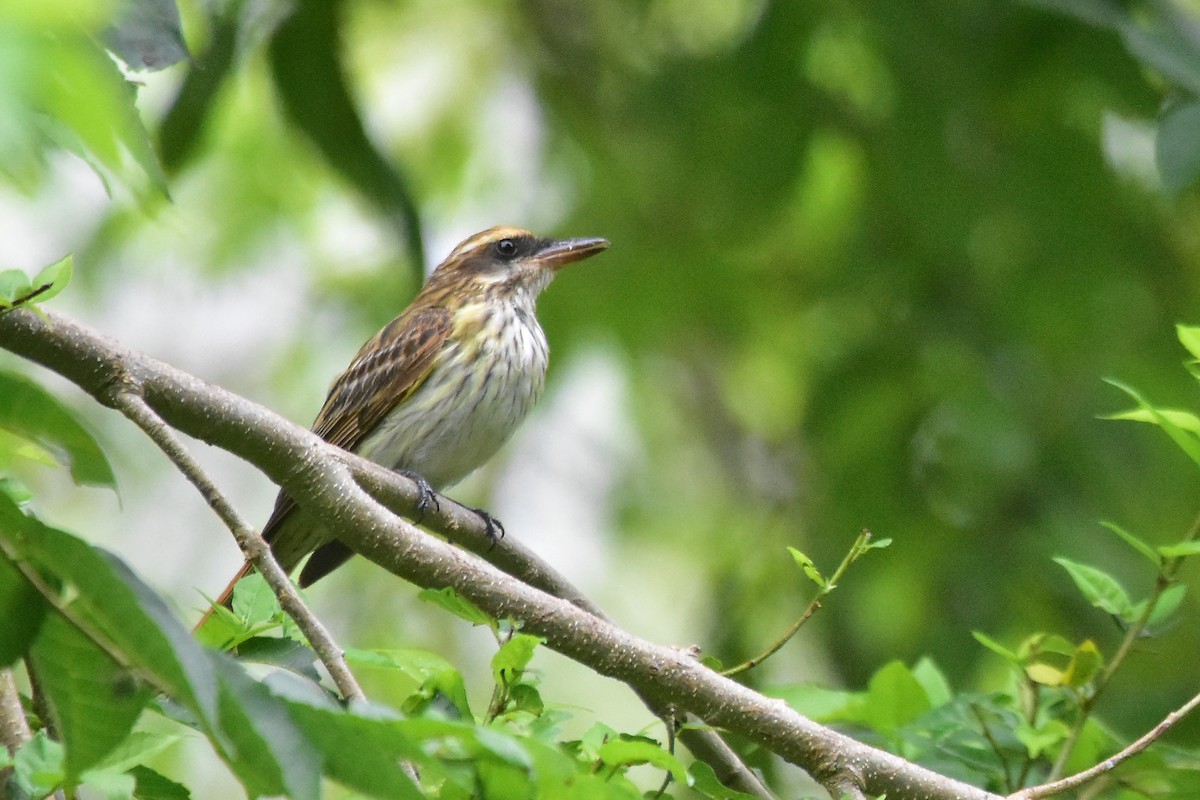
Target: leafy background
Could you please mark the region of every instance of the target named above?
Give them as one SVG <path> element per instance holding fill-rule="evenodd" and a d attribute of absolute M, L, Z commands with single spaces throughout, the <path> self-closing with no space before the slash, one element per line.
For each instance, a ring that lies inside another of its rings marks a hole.
<path fill-rule="evenodd" d="M 604 257 L 563 274 L 539 306 L 554 352 L 550 389 L 540 411 L 499 459 L 452 493 L 490 509 L 637 633 L 736 662 L 758 651 L 804 607 L 810 589 L 785 548 L 793 545 L 830 570 L 864 527 L 894 544 L 856 567 L 802 636 L 748 680 L 860 687 L 884 662 L 931 656 L 961 689 L 995 685 L 1004 665 L 969 635 L 975 629 L 1011 645 L 1038 629 L 1112 648 L 1121 630 L 1077 594 L 1053 555 L 1088 560 L 1144 592 L 1151 579 L 1097 522 L 1107 518 L 1156 543 L 1177 540 L 1195 515 L 1195 478 L 1183 456 L 1146 428 L 1096 419 L 1129 403 L 1100 378 L 1118 377 L 1165 404 L 1192 403 L 1172 325 L 1197 321 L 1200 212 L 1187 151 L 1155 155 L 1156 117 L 1172 121 L 1174 142 L 1190 140 L 1187 70 L 1163 73 L 1191 29 L 1159 22 L 1151 7 L 1095 3 L 648 2 L 386 2 L 181 4 L 191 62 L 139 76 L 138 104 L 163 168 L 119 133 L 115 142 L 88 137 L 87 114 L 125 101 L 76 80 L 59 98 L 30 78 L 40 67 L 69 77 L 96 64 L 34 45 L 39 27 L 102 27 L 116 8 L 23 0 L 10 6 L 0 107 L 14 123 L 1 130 L 0 236 L 6 266 L 34 271 L 73 250 L 76 281 L 55 305 L 120 339 L 306 422 L 357 345 L 405 304 L 426 270 L 460 238 L 497 222 L 551 234 L 607 236 L 614 246 Z M 116 463 L 122 496 L 79 492 L 53 471 L 29 474 L 43 517 L 108 543 L 189 615 L 239 563 L 234 545 L 183 482 L 123 421 L 62 392 L 87 414 Z M 361 647 L 408 644 L 453 653 L 488 680 L 486 635 L 456 628 L 379 570 L 357 562 L 309 592 L 343 641 Z M 1196 626 L 1182 626 L 1144 644 L 1100 709 L 1115 728 L 1135 734 L 1180 702 L 1198 680 Z M 72 155 L 37 156 L 38 137 L 62 138 L 28 113 L 30 96 L 81 115 L 76 128 L 108 184 Z M 203 452 L 218 481 L 254 518 L 265 518 L 274 489 L 242 464 Z M 585 704 L 638 728 L 651 720 L 621 688 L 591 680 Z M 546 695 L 578 701 L 584 671 L 542 653 Z M 26 368 L 0 353 L 0 367 Z"/>

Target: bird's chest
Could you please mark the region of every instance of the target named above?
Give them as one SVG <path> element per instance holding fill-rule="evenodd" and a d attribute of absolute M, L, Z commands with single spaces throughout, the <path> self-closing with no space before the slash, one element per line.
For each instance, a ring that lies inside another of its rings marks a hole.
<path fill-rule="evenodd" d="M 515 306 L 470 316 L 457 326 L 437 364 L 422 385 L 392 411 L 360 448 L 359 453 L 386 466 L 417 471 L 439 489 L 454 484 L 489 459 L 512 434 L 542 394 L 548 361 L 548 346 L 542 330 L 532 312 Z"/>

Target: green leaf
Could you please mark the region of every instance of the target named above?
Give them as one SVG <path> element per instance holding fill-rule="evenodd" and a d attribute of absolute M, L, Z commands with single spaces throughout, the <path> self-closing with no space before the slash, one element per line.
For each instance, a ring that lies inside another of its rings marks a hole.
<path fill-rule="evenodd" d="M 1200 175 L 1200 149 L 1196 146 L 1200 138 L 1200 103 L 1193 101 L 1176 102 L 1159 115 L 1155 149 L 1155 161 L 1164 186 L 1169 193 L 1177 195 L 1194 183 Z"/>
<path fill-rule="evenodd" d="M 414 682 L 419 683 L 447 669 L 454 669 L 453 664 L 443 657 L 430 651 L 415 649 L 392 649 L 366 650 L 354 648 L 346 648 L 344 654 L 348 664 L 355 666 L 372 667 L 399 671 L 413 678 Z"/>
<path fill-rule="evenodd" d="M 240 662 L 250 662 L 269 665 L 301 675 L 318 684 L 321 679 L 320 674 L 316 667 L 318 657 L 312 648 L 287 638 L 260 636 L 255 636 L 240 642 L 237 647 L 237 657 Z"/>
<path fill-rule="evenodd" d="M 136 787 L 136 781 L 134 777 L 123 772 L 99 771 L 90 771 L 82 777 L 82 784 L 88 788 L 103 795 L 106 800 L 133 800 Z"/>
<path fill-rule="evenodd" d="M 20 458 L 50 467 L 57 467 L 61 464 L 49 451 L 32 441 L 0 427 L 0 471 L 7 471 L 14 458 Z"/>
<path fill-rule="evenodd" d="M 1191 326 L 1177 323 L 1176 328 L 1177 337 L 1180 342 L 1196 360 L 1200 361 L 1200 326 Z"/>
<path fill-rule="evenodd" d="M 1200 433 L 1200 418 L 1191 412 L 1180 409 L 1158 408 L 1153 410 L 1139 408 L 1107 415 L 1102 415 L 1102 419 L 1118 421 L 1133 421 L 1159 425 L 1161 420 L 1165 420 L 1182 430 L 1194 433 Z"/>
<path fill-rule="evenodd" d="M 534 796 L 534 788 L 532 784 L 530 771 L 508 764 L 491 760 L 484 760 L 476 763 L 476 770 L 478 777 L 480 797 L 521 798 Z"/>
<path fill-rule="evenodd" d="M 1117 6 L 1111 6 L 1101 0 L 1026 0 L 1028 5 L 1044 8 L 1075 17 L 1088 24 L 1115 28 L 1127 18 Z"/>
<path fill-rule="evenodd" d="M 763 691 L 767 696 L 782 699 L 795 711 L 817 722 L 829 722 L 847 719 L 851 711 L 862 703 L 862 693 L 805 683 L 773 687 L 769 687 Z"/>
<path fill-rule="evenodd" d="M 0 549 L 10 558 L 25 560 L 45 574 L 56 576 L 72 595 L 69 614 L 155 687 L 186 709 L 251 795 L 286 794 L 305 800 L 319 796 L 318 760 L 293 725 L 286 709 L 260 684 L 248 678 L 231 660 L 211 654 L 200 647 L 163 601 L 114 556 L 24 515 L 6 495 L 0 495 Z"/>
<path fill-rule="evenodd" d="M 23 656 L 33 643 L 44 620 L 47 607 L 40 593 L 35 589 L 7 556 L 0 552 L 0 620 L 4 620 L 4 624 L 0 625 L 0 668 L 7 667 Z"/>
<path fill-rule="evenodd" d="M 1023 659 L 1041 656 L 1047 654 L 1055 654 L 1069 658 L 1075 650 L 1076 645 L 1064 637 L 1056 634 L 1037 633 L 1027 638 L 1022 644 L 1018 651 Z"/>
<path fill-rule="evenodd" d="M 13 760 L 14 773 L 18 786 L 28 794 L 40 798 L 52 793 L 63 784 L 65 776 L 63 765 L 63 746 L 49 739 L 44 731 L 40 731 L 18 749 Z"/>
<path fill-rule="evenodd" d="M 1147 622 L 1148 627 L 1157 627 L 1170 619 L 1177 611 L 1187 593 L 1187 584 L 1176 584 L 1167 588 L 1160 596 Z"/>
<path fill-rule="evenodd" d="M 1023 659 L 1013 651 L 1005 647 L 995 640 L 983 633 L 978 631 L 972 631 L 972 636 L 982 645 L 1011 663 L 1018 666 L 1022 665 Z"/>
<path fill-rule="evenodd" d="M 1090 683 L 1098 673 L 1104 662 L 1103 657 L 1094 643 L 1089 639 L 1081 643 L 1072 654 L 1063 681 L 1064 685 L 1077 689 L 1082 688 Z"/>
<path fill-rule="evenodd" d="M 379 650 L 373 651 L 350 649 L 344 651 L 349 665 L 380 668 L 394 670 L 405 679 L 395 690 L 408 698 L 403 707 L 408 713 L 418 713 L 441 700 L 448 700 L 455 714 L 464 719 L 473 719 L 462 674 L 446 659 L 436 654 L 421 650 Z"/>
<path fill-rule="evenodd" d="M 1114 523 L 1106 521 L 1101 521 L 1101 525 L 1115 534 L 1128 544 L 1135 550 L 1144 556 L 1157 568 L 1161 562 L 1159 555 L 1154 548 L 1140 539 Z"/>
<path fill-rule="evenodd" d="M 619 732 L 603 722 L 596 722 L 588 730 L 584 732 L 577 744 L 579 757 L 586 761 L 597 761 L 599 749 L 606 741 L 619 737 Z"/>
<path fill-rule="evenodd" d="M 864 721 L 880 732 L 891 732 L 910 722 L 932 708 L 928 695 L 909 669 L 901 662 L 897 660 L 888 663 L 872 676 L 867 686 Z"/>
<path fill-rule="evenodd" d="M 401 720 L 363 716 L 334 707 L 326 708 L 289 700 L 287 706 L 297 726 L 316 747 L 326 775 L 353 790 L 377 798 L 410 798 L 420 800 L 423 796 L 404 771 L 403 760 L 420 761 L 425 757 L 419 746 L 406 734 Z"/>
<path fill-rule="evenodd" d="M 200 644 L 213 649 L 228 651 L 234 649 L 244 642 L 261 632 L 261 626 L 249 627 L 231 610 L 223 605 L 213 605 L 213 598 L 206 598 L 206 608 L 211 610 L 212 614 L 195 633 L 195 638 Z"/>
<path fill-rule="evenodd" d="M 1097 568 L 1075 562 L 1062 557 L 1052 559 L 1066 570 L 1084 597 L 1094 606 L 1123 619 L 1128 619 L 1133 612 L 1133 606 L 1126 592 L 1114 578 Z"/>
<path fill-rule="evenodd" d="M 703 761 L 696 760 L 687 768 L 691 779 L 690 784 L 691 788 L 703 796 L 717 800 L 753 800 L 753 796 L 730 789 L 722 784 L 717 777 L 713 768 Z"/>
<path fill-rule="evenodd" d="M 491 663 L 494 681 L 498 684 L 507 684 L 517 680 L 524 671 L 538 646 L 544 643 L 544 639 L 529 634 L 515 633 L 508 640 L 502 644 L 492 659 Z"/>
<path fill-rule="evenodd" d="M 1128 743 L 1128 739 L 1123 736 L 1119 737 L 1104 725 L 1093 715 L 1087 719 L 1065 764 L 1067 774 L 1075 774 L 1093 766 L 1106 757 L 1111 755 Z M 1185 800 L 1186 796 L 1174 795 L 1175 800 Z M 1155 752 L 1152 747 L 1150 753 Z M 1149 754 L 1142 754 L 1144 758 Z"/>
<path fill-rule="evenodd" d="M 1060 720 L 1053 719 L 1036 728 L 1032 726 L 1025 720 L 1021 720 L 1015 732 L 1016 737 L 1025 747 L 1030 758 L 1036 758 L 1049 749 L 1054 747 L 1064 741 L 1069 732 L 1067 725 Z"/>
<path fill-rule="evenodd" d="M 936 708 L 950 702 L 953 697 L 953 693 L 949 683 L 944 674 L 929 657 L 923 657 L 912 667 L 912 675 L 924 690 L 932 708 Z"/>
<path fill-rule="evenodd" d="M 48 615 L 30 654 L 33 667 L 61 736 L 65 751 L 64 765 L 67 781 L 74 785 L 84 772 L 96 765 L 127 737 L 150 696 L 150 692 L 133 674 L 57 613 Z"/>
<path fill-rule="evenodd" d="M 180 740 L 179 736 L 160 732 L 134 731 L 96 765 L 97 769 L 112 771 L 126 772 L 170 747 Z"/>
<path fill-rule="evenodd" d="M 680 760 L 653 741 L 642 738 L 627 738 L 623 736 L 606 742 L 600 746 L 598 755 L 601 761 L 607 765 L 618 767 L 649 764 L 669 772 L 677 782 L 686 785 L 687 779 L 687 771 Z"/>
<path fill-rule="evenodd" d="M 29 295 L 33 288 L 25 272 L 18 269 L 9 269 L 0 271 L 0 307 L 12 306 L 20 299 Z"/>
<path fill-rule="evenodd" d="M 160 597 L 139 581 L 128 568 L 114 556 L 22 513 L 6 496 L 0 495 L 0 541 L 7 556 L 30 562 L 44 574 L 57 576 L 76 596 L 71 606 L 71 613 L 141 668 L 144 674 L 155 676 L 157 687 L 205 719 L 216 719 L 216 683 L 208 656 L 176 618 Z"/>
<path fill-rule="evenodd" d="M 191 794 L 185 786 L 170 780 L 159 773 L 147 767 L 139 765 L 128 771 L 135 778 L 135 796 L 140 800 L 191 800 Z"/>
<path fill-rule="evenodd" d="M 1165 558 L 1182 558 L 1200 554 L 1200 540 L 1187 540 L 1175 544 L 1160 546 L 1157 551 Z"/>
<path fill-rule="evenodd" d="M 271 620 L 281 611 L 278 600 L 263 577 L 257 573 L 251 573 L 240 580 L 235 587 L 232 600 L 232 612 L 248 626 L 260 624 Z"/>
<path fill-rule="evenodd" d="M 443 716 L 451 712 L 461 719 L 473 719 L 462 674 L 456 669 L 448 669 L 437 674 L 424 682 L 418 692 L 409 697 L 403 708 L 408 713 L 423 713 L 436 707 Z"/>
<path fill-rule="evenodd" d="M 437 605 L 474 625 L 487 625 L 494 628 L 496 621 L 468 600 L 460 595 L 451 586 L 439 590 L 425 589 L 418 594 L 419 599 Z"/>
<path fill-rule="evenodd" d="M 799 550 L 790 546 L 786 548 L 792 556 L 795 562 L 802 570 L 807 577 L 820 588 L 824 589 L 827 585 L 826 580 L 817 569 L 814 563 L 809 557 Z"/>
<path fill-rule="evenodd" d="M 1064 685 L 1066 678 L 1065 669 L 1043 661 L 1033 661 L 1024 666 L 1024 672 L 1028 679 L 1039 685 L 1050 687 L 1058 687 Z"/>
<path fill-rule="evenodd" d="M 299 729 L 286 703 L 272 694 L 264 685 L 252 679 L 231 661 L 218 659 L 216 664 L 219 676 L 219 701 L 221 732 L 220 744 L 225 748 L 223 755 L 235 770 L 250 796 L 269 794 L 284 794 L 297 800 L 317 800 L 320 796 L 320 773 L 322 760 L 312 743 Z"/>
<path fill-rule="evenodd" d="M 39 304 L 56 296 L 68 286 L 73 274 L 73 258 L 70 254 L 44 268 L 33 278 L 33 286 L 35 290 L 39 290 L 35 299 Z"/>
<path fill-rule="evenodd" d="M 515 710 L 539 716 L 544 712 L 545 708 L 544 702 L 538 690 L 533 686 L 526 683 L 518 683 L 510 686 L 508 691 L 512 706 Z"/>
<path fill-rule="evenodd" d="M 10 501 L 19 506 L 26 506 L 32 499 L 33 495 L 27 486 L 20 481 L 9 476 L 0 476 L 0 493 L 4 494 Z"/>
<path fill-rule="evenodd" d="M 53 65 L 54 91 L 42 98 L 48 113 L 65 124 L 61 129 L 68 148 L 74 148 L 93 168 L 102 179 L 119 178 L 136 191 L 138 181 L 130 169 L 130 163 L 136 164 L 162 196 L 168 196 L 167 185 L 136 104 L 137 88 L 125 79 L 116 63 L 96 40 L 82 37 L 63 37 L 48 53 Z"/>
<path fill-rule="evenodd" d="M 525 769 L 529 769 L 534 765 L 529 754 L 520 741 L 500 731 L 485 727 L 478 727 L 473 732 L 477 745 L 485 752 L 503 763 Z"/>
<path fill-rule="evenodd" d="M 1150 404 L 1133 388 L 1112 379 L 1105 379 L 1109 384 L 1123 391 L 1135 400 L 1141 409 L 1149 413 L 1155 423 L 1165 431 L 1180 449 L 1184 451 L 1194 463 L 1200 466 L 1200 442 L 1195 434 L 1189 432 L 1175 423 L 1161 411 Z"/>
<path fill-rule="evenodd" d="M 79 484 L 116 488 L 115 476 L 107 459 L 95 439 L 71 411 L 58 402 L 56 398 L 25 377 L 12 373 L 0 372 L 0 426 L 34 441 L 60 456 L 62 460 L 70 465 L 72 477 Z"/>

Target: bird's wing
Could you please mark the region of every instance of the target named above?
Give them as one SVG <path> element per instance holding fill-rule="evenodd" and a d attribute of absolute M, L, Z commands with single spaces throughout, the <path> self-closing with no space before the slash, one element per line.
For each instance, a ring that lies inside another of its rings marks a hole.
<path fill-rule="evenodd" d="M 348 369 L 336 379 L 312 427 L 313 432 L 334 445 L 352 451 L 366 438 L 391 410 L 423 384 L 452 329 L 451 313 L 445 308 L 426 306 L 408 310 L 390 323 L 362 347 Z M 285 519 L 296 505 L 284 492 L 280 492 L 271 516 L 263 529 L 263 537 L 271 541 Z"/>
<path fill-rule="evenodd" d="M 374 429 L 390 411 L 423 384 L 452 329 L 450 311 L 441 307 L 424 307 L 396 318 L 361 349 L 349 368 L 336 380 L 313 426 L 313 431 L 330 443 L 347 450 L 354 450 Z"/>

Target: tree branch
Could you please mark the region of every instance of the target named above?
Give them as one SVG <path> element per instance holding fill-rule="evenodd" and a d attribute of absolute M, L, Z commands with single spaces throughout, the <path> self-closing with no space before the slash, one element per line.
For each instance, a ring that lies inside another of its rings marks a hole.
<path fill-rule="evenodd" d="M 549 647 L 605 675 L 627 683 L 656 706 L 692 712 L 711 726 L 732 730 L 801 767 L 833 792 L 929 800 L 998 800 L 999 796 L 935 773 L 812 722 L 777 700 L 769 699 L 706 668 L 687 653 L 641 640 L 572 604 L 516 580 L 490 564 L 427 535 L 387 511 L 359 486 L 346 458 L 317 437 L 253 403 L 97 335 L 58 315 L 39 316 L 19 309 L 0 317 L 0 346 L 58 371 L 106 404 L 111 384 L 129 374 L 141 384 L 146 402 L 173 427 L 254 463 L 354 550 L 406 580 L 428 588 L 452 587 L 492 616 L 518 620 L 525 631 L 543 637 Z M 439 527 L 440 516 L 424 521 L 435 531 L 453 537 L 457 530 Z"/>
<path fill-rule="evenodd" d="M 1119 752 L 1090 768 L 1065 778 L 1037 786 L 1024 789 L 1010 795 L 1006 800 L 1036 800 L 1057 795 L 1085 784 L 1107 773 L 1123 762 L 1143 751 L 1160 738 L 1172 727 L 1200 705 L 1200 694 L 1197 694 L 1178 709 L 1169 714 L 1151 730 Z"/>
<path fill-rule="evenodd" d="M 219 490 L 188 451 L 182 441 L 133 389 L 126 388 L 116 392 L 111 404 L 142 429 L 163 451 L 171 461 L 197 489 L 214 512 L 232 533 L 242 551 L 263 577 L 279 600 L 281 607 L 298 626 L 326 668 L 345 701 L 351 703 L 366 700 L 365 695 L 347 665 L 342 651 L 323 624 L 307 607 L 285 571 L 281 568 L 262 536 L 245 521 Z"/>
<path fill-rule="evenodd" d="M 478 513 L 450 498 L 439 495 L 438 508 L 426 511 L 421 525 L 480 556 L 509 574 L 536 588 L 570 603 L 600 619 L 611 622 L 605 613 L 556 570 L 511 536 L 498 541 L 489 534 Z M 722 783 L 741 792 L 769 800 L 774 796 L 717 733 L 702 726 L 685 725 L 678 735 L 695 757 L 710 765 Z M 390 470 L 350 453 L 339 451 L 339 457 L 352 470 L 359 485 L 385 507 L 402 516 L 411 516 L 416 508 L 418 493 L 412 482 Z M 672 729 L 676 712 L 671 708 L 654 704 L 642 695 L 643 702 Z M 685 723 L 697 721 L 685 718 Z"/>

